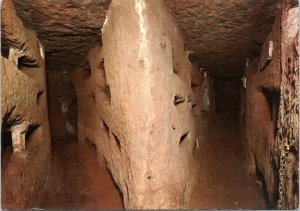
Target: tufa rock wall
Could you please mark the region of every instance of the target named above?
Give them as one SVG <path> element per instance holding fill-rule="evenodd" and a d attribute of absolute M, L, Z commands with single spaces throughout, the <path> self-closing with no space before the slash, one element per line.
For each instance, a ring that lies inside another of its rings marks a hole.
<path fill-rule="evenodd" d="M 262 46 L 260 57 L 253 59 L 246 67 L 245 73 L 247 85 L 245 95 L 245 137 L 243 145 L 245 152 L 247 165 L 246 173 L 254 173 L 256 172 L 262 181 L 264 187 L 268 192 L 267 200 L 270 206 L 274 206 L 278 197 L 278 167 L 275 154 L 275 137 L 277 130 L 277 125 L 280 89 L 281 74 L 280 57 L 280 45 L 281 41 L 280 32 L 280 15 L 275 20 L 275 21 L 271 32 Z"/>
<path fill-rule="evenodd" d="M 281 66 L 282 70 L 280 92 L 281 90 L 280 101 L 278 123 L 277 122 L 278 130 L 276 141 L 276 146 L 280 169 L 279 170 L 279 196 L 278 207 L 281 209 L 296 209 L 299 205 L 299 186 L 298 182 L 299 178 L 299 128 L 298 124 L 299 118 L 299 72 L 299 51 L 298 40 L 299 28 L 298 24 L 299 8 L 294 6 L 288 1 L 284 1 L 281 27 L 282 25 L 281 60 Z"/>
<path fill-rule="evenodd" d="M 244 131 L 245 141 L 243 144 L 243 148 L 247 164 L 245 169 L 249 173 L 256 173 L 262 181 L 263 187 L 266 191 L 268 204 L 271 207 L 275 207 L 287 209 L 293 209 L 298 207 L 298 130 L 298 42 L 298 7 L 291 8 L 291 4 L 287 1 L 283 1 L 282 8 L 282 13 L 276 17 L 273 28 L 263 45 L 259 57 L 246 64 L 246 71 L 245 75 L 247 83 L 247 89 L 242 91 L 242 97 L 246 100 L 245 104 L 241 102 L 241 115 L 239 120 L 242 125 L 241 131 Z"/>
<path fill-rule="evenodd" d="M 1 134 L 2 160 L 1 164 L 2 176 L 1 180 L 2 186 L 2 207 L 6 209 L 21 209 L 30 208 L 37 205 L 40 190 L 45 182 L 47 174 L 50 169 L 50 160 L 51 156 L 50 147 L 50 135 L 48 119 L 47 104 L 46 85 L 43 47 L 39 42 L 34 32 L 25 28 L 20 20 L 16 15 L 14 7 L 10 0 L 4 0 L 2 3 L 2 41 L 1 72 Z"/>
<path fill-rule="evenodd" d="M 137 1 L 128 0 L 124 1 L 112 1 L 102 30 L 103 34 L 102 40 L 103 46 L 95 46 L 87 56 L 88 65 L 77 68 L 69 75 L 76 89 L 78 108 L 78 133 L 79 141 L 88 140 L 96 145 L 99 157 L 104 157 L 115 181 L 122 192 L 125 208 L 130 209 L 156 209 L 179 208 L 183 206 L 189 192 L 189 182 L 194 177 L 191 173 L 192 153 L 196 144 L 197 132 L 195 124 L 200 113 L 200 103 L 195 96 L 201 85 L 201 80 L 192 82 L 191 76 L 193 69 L 184 50 L 184 44 L 182 36 L 175 22 L 167 12 L 163 1 L 135 0 Z"/>

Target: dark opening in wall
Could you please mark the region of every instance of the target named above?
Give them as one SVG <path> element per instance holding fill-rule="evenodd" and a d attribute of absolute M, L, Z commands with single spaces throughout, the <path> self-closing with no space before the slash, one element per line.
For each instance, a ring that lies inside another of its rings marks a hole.
<path fill-rule="evenodd" d="M 20 57 L 18 61 L 18 69 L 21 70 L 31 68 L 38 68 L 39 66 L 36 60 L 30 60 L 24 56 L 22 57 Z"/>
<path fill-rule="evenodd" d="M 39 105 L 41 96 L 43 95 L 44 91 L 43 89 L 42 91 L 38 92 L 37 95 L 36 102 L 37 100 L 37 105 Z"/>
<path fill-rule="evenodd" d="M 183 134 L 180 138 L 180 140 L 179 144 L 182 145 L 180 144 L 184 143 L 185 139 L 186 140 L 189 133 L 189 131 L 187 131 L 187 132 Z"/>
<path fill-rule="evenodd" d="M 217 76 L 214 82 L 215 94 L 216 101 L 215 102 L 216 110 L 216 114 L 221 117 L 237 117 L 239 111 L 240 93 L 240 88 L 241 84 L 240 77 L 238 76 Z"/>
<path fill-rule="evenodd" d="M 10 131 L 6 129 L 6 128 L 2 123 L 1 134 L 1 172 L 3 173 L 5 170 L 9 162 L 9 160 L 13 152 L 12 141 L 12 135 Z"/>
<path fill-rule="evenodd" d="M 35 134 L 37 130 L 40 126 L 41 125 L 30 125 L 28 128 L 28 129 L 25 136 L 25 144 L 28 145 L 29 145 L 31 141 L 32 141 L 34 136 L 33 137 L 34 132 Z M 35 137 L 38 138 L 43 138 L 41 137 Z"/>
<path fill-rule="evenodd" d="M 24 52 L 19 52 L 19 54 L 16 50 L 19 50 L 15 47 L 13 47 L 13 46 L 6 43 L 1 43 L 1 54 L 4 58 L 12 60 L 10 59 L 14 58 L 18 58 L 17 64 L 18 62 L 18 67 L 16 67 L 20 70 L 30 68 L 35 68 L 39 67 L 38 63 L 35 59 L 31 59 L 25 56 L 24 57 Z M 14 52 L 14 55 L 10 55 L 10 48 L 16 49 L 12 52 Z M 10 57 L 12 58 L 9 58 Z"/>
<path fill-rule="evenodd" d="M 179 68 L 177 67 L 173 67 L 173 73 L 177 74 L 178 76 L 179 72 Z"/>
<path fill-rule="evenodd" d="M 104 100 L 108 103 L 110 104 L 111 102 L 111 95 L 110 88 L 107 82 L 105 68 L 104 58 L 101 58 L 103 59 L 99 62 L 99 66 L 98 67 L 100 71 L 101 81 L 100 88 L 102 89 L 100 89 L 103 94 L 103 100 Z"/>
<path fill-rule="evenodd" d="M 1 49 L 1 53 L 2 57 L 6 58 L 7 60 L 9 55 L 9 50 L 8 46 L 3 43 L 0 44 L 2 44 Z"/>
<path fill-rule="evenodd" d="M 280 101 L 280 90 L 277 89 L 273 87 L 268 87 L 270 88 L 264 87 L 260 87 L 260 90 L 264 95 L 268 103 L 269 108 L 270 120 L 273 122 L 274 126 L 274 136 L 276 135 L 277 131 L 277 125 L 279 109 Z"/>
<path fill-rule="evenodd" d="M 4 172 L 9 163 L 10 158 L 13 153 L 12 138 L 12 134 L 10 130 L 10 128 L 14 125 L 21 123 L 22 121 L 21 117 L 16 117 L 11 119 L 11 115 L 13 112 L 15 108 L 16 107 L 12 107 L 11 110 L 4 115 L 2 120 L 1 131 L 1 168 L 2 172 Z M 26 135 L 25 138 L 26 140 Z"/>
<path fill-rule="evenodd" d="M 185 102 L 185 101 L 184 97 L 180 96 L 181 95 L 176 95 L 174 98 L 174 105 L 177 105 L 181 103 Z"/>

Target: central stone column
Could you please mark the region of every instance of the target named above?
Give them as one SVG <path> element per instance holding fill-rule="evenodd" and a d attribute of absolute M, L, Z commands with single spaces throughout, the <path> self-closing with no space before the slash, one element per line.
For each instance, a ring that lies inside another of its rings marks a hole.
<path fill-rule="evenodd" d="M 105 159 L 114 179 L 122 191 L 125 208 L 130 209 L 180 209 L 184 203 L 185 197 L 188 192 L 188 182 L 193 180 L 189 170 L 192 159 L 192 153 L 196 138 L 194 110 L 198 106 L 195 102 L 195 95 L 191 88 L 191 77 L 192 67 L 185 52 L 182 36 L 175 22 L 169 14 L 162 0 L 112 0 L 102 31 L 102 48 L 91 50 L 89 61 L 92 71 L 88 79 L 89 83 L 81 87 L 91 87 L 93 97 L 98 120 L 92 123 L 99 132 L 106 130 L 108 134 L 94 140 Z M 79 120 L 80 136 L 82 138 L 91 132 Z M 76 85 L 78 93 L 82 93 L 80 86 Z"/>

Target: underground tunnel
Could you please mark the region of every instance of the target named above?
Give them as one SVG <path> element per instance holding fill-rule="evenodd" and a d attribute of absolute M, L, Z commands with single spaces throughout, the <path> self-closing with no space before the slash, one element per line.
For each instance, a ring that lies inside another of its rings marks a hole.
<path fill-rule="evenodd" d="M 3 209 L 61 209 L 65 210 L 138 209 L 296 209 L 298 205 L 298 117 L 299 70 L 298 29 L 298 2 L 293 0 L 240 0 L 224 1 L 192 0 L 2 0 L 1 5 L 1 205 Z"/>

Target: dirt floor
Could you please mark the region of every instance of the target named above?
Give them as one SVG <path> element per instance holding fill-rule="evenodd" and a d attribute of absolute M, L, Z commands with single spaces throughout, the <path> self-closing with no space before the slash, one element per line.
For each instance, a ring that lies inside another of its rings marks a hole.
<path fill-rule="evenodd" d="M 199 170 L 197 183 L 193 188 L 191 195 L 190 203 L 187 209 L 265 209 L 266 206 L 262 190 L 257 183 L 257 179 L 255 175 L 244 175 L 242 168 L 242 156 L 237 131 L 237 125 L 231 121 L 224 119 L 217 119 L 210 128 L 207 140 L 200 143 L 195 155 Z M 39 208 L 46 209 L 84 209 L 88 210 L 103 209 L 124 209 L 122 203 L 122 198 L 109 173 L 105 167 L 100 167 L 96 158 L 96 151 L 95 146 L 87 142 L 83 144 L 77 142 L 74 137 L 68 137 L 60 142 L 56 142 L 53 146 L 52 171 L 41 197 Z"/>
<path fill-rule="evenodd" d="M 95 146 L 89 143 L 77 143 L 76 138 L 69 136 L 59 142 L 54 143 L 52 151 L 52 171 L 41 196 L 39 208 L 55 210 L 60 209 L 68 210 L 73 209 L 79 210 L 119 209 L 117 210 L 123 209 L 122 198 L 107 169 L 100 166 L 96 158 L 96 150 Z"/>
<path fill-rule="evenodd" d="M 207 140 L 200 143 L 195 155 L 198 165 L 198 177 L 197 184 L 193 187 L 189 204 L 188 209 L 266 209 L 265 199 L 264 201 L 263 191 L 256 182 L 257 179 L 255 175 L 245 175 L 242 166 L 242 157 L 239 139 L 237 134 L 238 130 L 238 126 L 231 120 L 225 119 L 216 119 L 209 131 Z"/>

